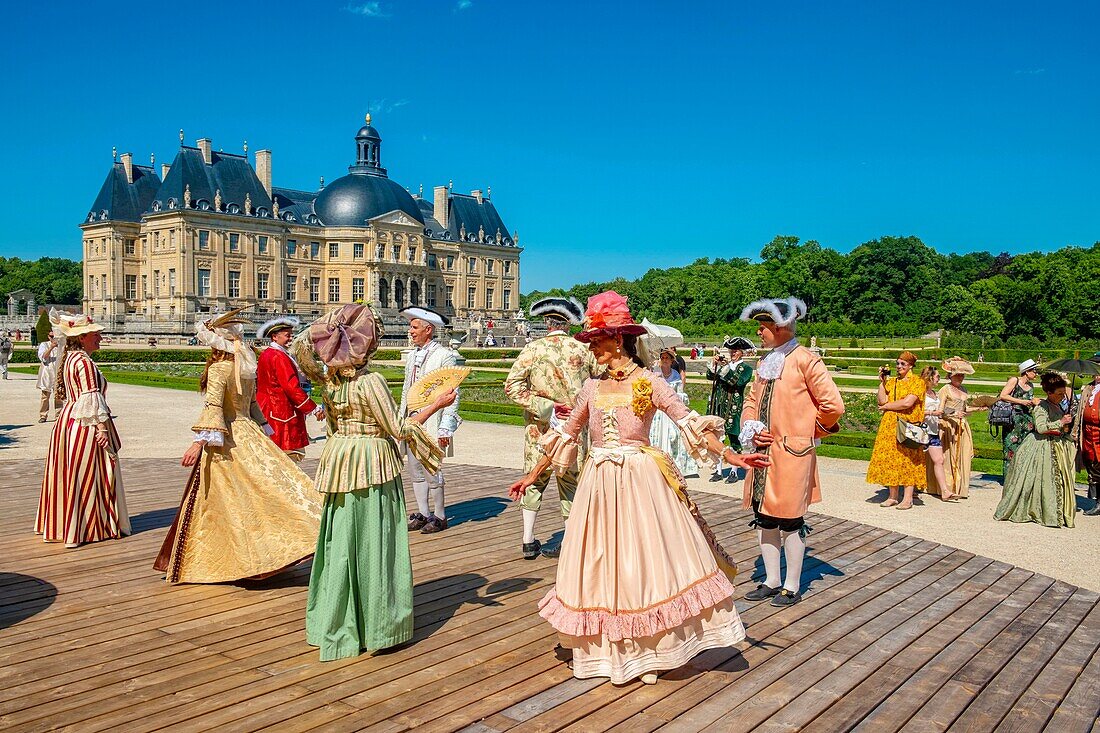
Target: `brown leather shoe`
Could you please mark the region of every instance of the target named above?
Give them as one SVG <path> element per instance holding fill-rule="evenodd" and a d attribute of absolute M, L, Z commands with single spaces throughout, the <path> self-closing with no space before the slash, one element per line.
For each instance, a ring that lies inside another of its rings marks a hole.
<path fill-rule="evenodd" d="M 428 522 L 428 518 L 419 513 L 410 514 L 407 527 L 409 531 L 414 531 L 422 529 Z"/>
<path fill-rule="evenodd" d="M 448 525 L 446 519 L 441 519 L 431 514 L 426 520 L 425 524 L 421 530 L 421 533 L 428 534 L 437 533 L 447 529 Z"/>

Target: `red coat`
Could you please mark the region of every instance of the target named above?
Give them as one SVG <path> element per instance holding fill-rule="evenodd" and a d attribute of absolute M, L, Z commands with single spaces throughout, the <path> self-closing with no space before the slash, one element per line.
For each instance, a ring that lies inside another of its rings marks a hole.
<path fill-rule="evenodd" d="M 302 450 L 310 441 L 304 418 L 316 409 L 315 403 L 311 401 L 300 385 L 298 370 L 289 356 L 278 347 L 272 346 L 265 349 L 259 356 L 257 371 L 257 402 L 273 430 L 272 440 L 284 451 Z"/>

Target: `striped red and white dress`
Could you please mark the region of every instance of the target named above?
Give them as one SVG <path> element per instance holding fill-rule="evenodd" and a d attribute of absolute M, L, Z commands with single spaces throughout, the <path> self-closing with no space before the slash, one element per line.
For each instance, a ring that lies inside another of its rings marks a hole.
<path fill-rule="evenodd" d="M 72 351 L 67 354 L 59 375 L 64 381 L 67 400 L 52 430 L 35 529 L 48 542 L 63 542 L 71 546 L 129 535 L 131 531 L 125 500 L 118 456 L 120 441 L 105 400 L 107 382 L 90 357 L 82 351 Z M 105 449 L 95 442 L 96 426 L 103 422 L 107 425 L 108 445 Z"/>

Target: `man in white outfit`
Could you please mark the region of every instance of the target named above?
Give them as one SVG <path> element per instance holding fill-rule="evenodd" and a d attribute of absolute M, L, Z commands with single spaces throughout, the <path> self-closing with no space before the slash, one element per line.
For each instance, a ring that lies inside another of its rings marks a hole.
<path fill-rule="evenodd" d="M 40 365 L 36 385 L 41 393 L 39 423 L 46 423 L 49 416 L 51 400 L 56 413 L 61 411 L 61 405 L 56 394 L 57 366 L 57 359 L 60 355 L 60 349 L 57 344 L 52 329 L 47 339 L 38 345 L 37 354 Z"/>
<path fill-rule="evenodd" d="M 436 334 L 448 324 L 447 318 L 426 307 L 410 307 L 399 311 L 409 322 L 408 334 L 413 346 L 407 356 L 399 413 L 403 419 L 410 416 L 407 405 L 409 389 L 417 380 L 437 369 L 457 366 L 457 352 L 435 340 Z M 418 509 L 410 515 L 408 525 L 410 531 L 418 530 L 426 534 L 441 532 L 447 528 L 444 491 L 445 483 L 442 467 L 434 474 L 427 471 L 403 443 Z M 453 436 L 461 421 L 458 416 L 459 398 L 453 404 L 436 413 L 424 423 L 423 428 L 436 438 L 448 455 L 453 455 Z M 429 496 L 433 506 L 429 510 Z"/>

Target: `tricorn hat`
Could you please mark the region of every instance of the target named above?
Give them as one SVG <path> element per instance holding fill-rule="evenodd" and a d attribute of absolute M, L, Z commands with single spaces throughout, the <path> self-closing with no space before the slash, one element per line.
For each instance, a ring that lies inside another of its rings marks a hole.
<path fill-rule="evenodd" d="M 574 297 L 546 297 L 532 303 L 529 310 L 531 317 L 555 317 L 566 321 L 571 325 L 580 325 L 584 319 L 584 306 Z"/>
<path fill-rule="evenodd" d="M 399 311 L 400 315 L 410 321 L 418 319 L 429 323 L 439 330 L 450 324 L 449 320 L 443 315 L 429 308 L 421 306 L 410 306 Z"/>
<path fill-rule="evenodd" d="M 782 327 L 791 325 L 796 321 L 805 317 L 807 310 L 806 302 L 794 297 L 789 297 L 784 299 L 763 299 L 755 301 L 746 306 L 740 316 L 741 320 L 748 321 L 770 322 Z"/>
<path fill-rule="evenodd" d="M 722 347 L 729 350 L 735 350 L 748 351 L 755 348 L 754 344 L 746 338 L 738 336 L 734 337 L 727 337 L 723 342 Z"/>
<path fill-rule="evenodd" d="M 300 324 L 300 320 L 292 316 L 282 316 L 270 320 L 262 324 L 257 330 L 257 338 L 262 339 L 267 338 L 276 333 L 283 330 L 296 330 Z"/>

